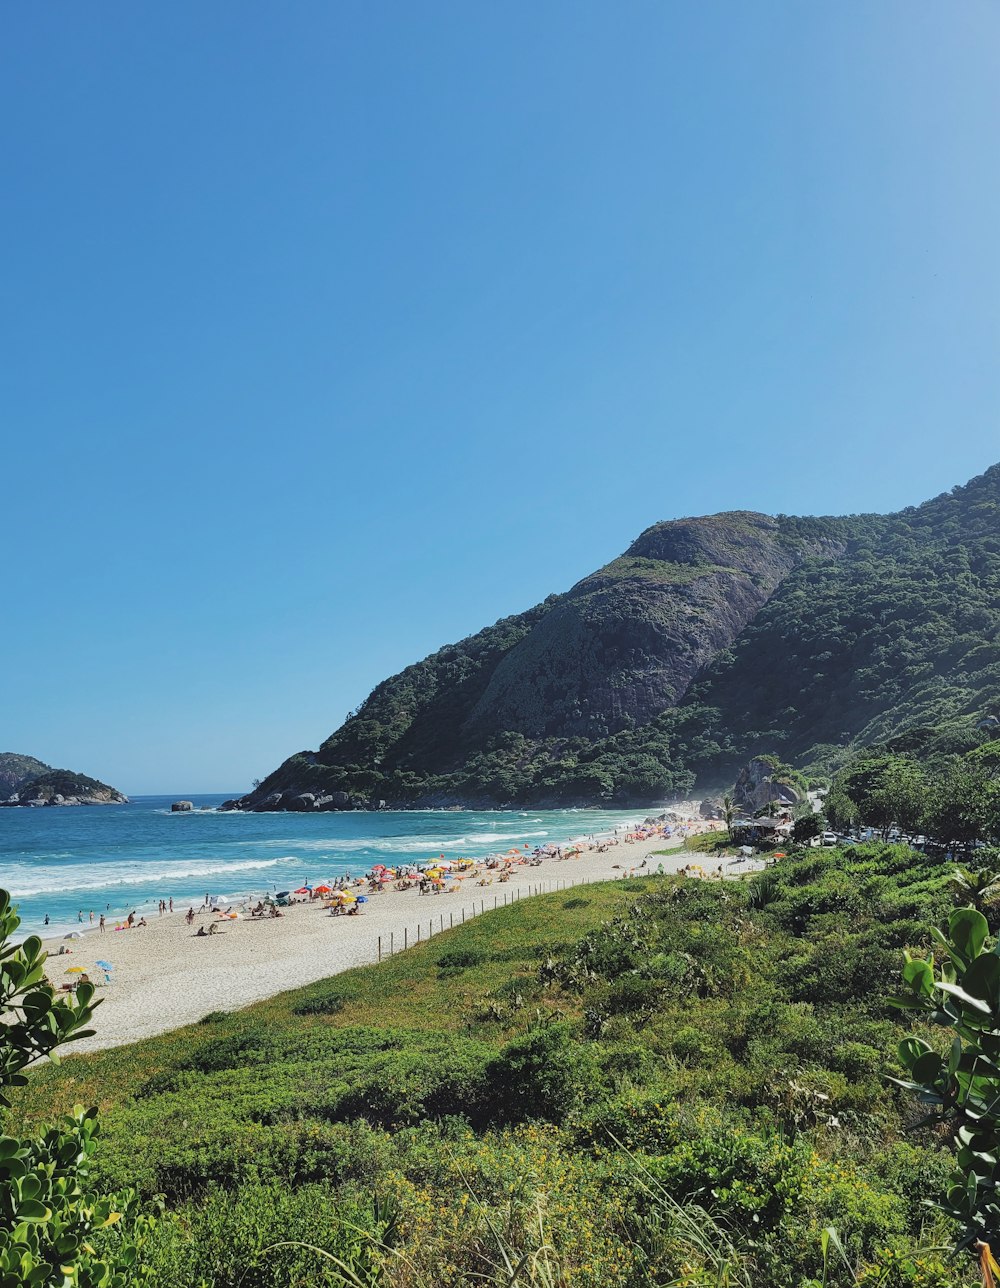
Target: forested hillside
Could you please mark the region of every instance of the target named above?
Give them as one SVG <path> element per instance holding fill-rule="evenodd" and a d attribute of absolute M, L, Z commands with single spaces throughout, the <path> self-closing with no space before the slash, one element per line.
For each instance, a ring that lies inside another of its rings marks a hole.
<path fill-rule="evenodd" d="M 837 763 L 855 746 L 887 740 L 905 729 L 993 711 L 1000 691 L 1000 465 L 963 487 L 895 515 L 821 519 L 774 518 L 743 512 L 655 525 L 623 555 L 567 592 L 444 649 L 379 685 L 356 713 L 318 749 L 293 756 L 238 805 L 245 808 L 342 808 L 382 800 L 394 805 L 647 803 L 731 778 L 740 761 L 760 750 L 776 750 L 803 763 Z"/>

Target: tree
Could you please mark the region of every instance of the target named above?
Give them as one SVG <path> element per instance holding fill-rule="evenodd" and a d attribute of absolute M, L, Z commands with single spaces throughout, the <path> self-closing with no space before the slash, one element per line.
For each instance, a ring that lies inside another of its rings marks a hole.
<path fill-rule="evenodd" d="M 822 833 L 824 829 L 824 820 L 822 815 L 815 813 L 810 813 L 801 817 L 794 822 L 792 830 L 792 840 L 798 844 L 805 844 Z"/>
<path fill-rule="evenodd" d="M 921 1038 L 910 1036 L 899 1045 L 899 1059 L 909 1077 L 890 1080 L 914 1094 L 929 1113 L 916 1126 L 935 1124 L 946 1127 L 955 1152 L 955 1167 L 946 1194 L 932 1201 L 964 1227 L 958 1248 L 977 1246 L 987 1271 L 1000 1254 L 1000 1035 L 1000 957 L 995 949 L 986 952 L 988 928 L 984 915 L 972 908 L 959 908 L 950 915 L 947 935 L 935 930 L 935 936 L 945 953 L 941 964 L 905 954 L 903 995 L 889 1000 L 896 1006 L 914 1012 L 927 1022 L 951 1030 L 951 1044 L 943 1055 Z M 984 1283 L 993 1282 L 985 1272 Z"/>
<path fill-rule="evenodd" d="M 997 839 L 1000 790 L 995 780 L 981 768 L 955 763 L 939 777 L 930 791 L 922 825 L 928 836 L 941 845 L 967 848 L 980 840 L 992 841 Z"/>
<path fill-rule="evenodd" d="M 0 1288 L 132 1288 L 148 1278 L 138 1264 L 138 1245 L 153 1221 L 141 1215 L 133 1192 L 97 1198 L 86 1193 L 88 1167 L 97 1134 L 96 1110 L 77 1106 L 72 1113 L 30 1139 L 0 1135 Z M 10 942 L 20 923 L 7 891 L 0 890 L 0 1104 L 9 1108 L 8 1090 L 27 1084 L 26 1069 L 44 1057 L 58 1064 L 57 1047 L 93 1032 L 85 1027 L 92 1016 L 94 988 L 86 982 L 78 986 L 75 999 L 57 997 L 44 975 L 45 955 L 38 937 L 29 937 L 19 946 Z"/>
<path fill-rule="evenodd" d="M 733 798 L 730 794 L 725 794 L 722 799 L 722 808 L 723 816 L 730 839 L 732 838 L 733 823 L 739 811 Z"/>
<path fill-rule="evenodd" d="M 858 821 L 879 829 L 885 837 L 894 823 L 906 832 L 918 831 L 925 810 L 927 786 L 920 766 L 908 757 L 888 754 L 866 756 L 839 774 L 827 799 L 827 812 L 835 825 L 843 826 Z"/>
<path fill-rule="evenodd" d="M 993 867 L 974 870 L 957 865 L 949 884 L 956 897 L 956 901 L 963 905 L 971 906 L 984 913 L 989 905 L 1000 895 L 1000 871 Z"/>

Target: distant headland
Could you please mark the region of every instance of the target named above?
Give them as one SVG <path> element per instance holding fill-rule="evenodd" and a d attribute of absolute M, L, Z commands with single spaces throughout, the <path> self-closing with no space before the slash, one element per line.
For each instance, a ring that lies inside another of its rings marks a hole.
<path fill-rule="evenodd" d="M 97 780 L 76 772 L 52 767 L 31 756 L 8 752 L 0 754 L 0 807 L 38 807 L 119 804 L 128 803 L 128 798 L 118 790 Z"/>

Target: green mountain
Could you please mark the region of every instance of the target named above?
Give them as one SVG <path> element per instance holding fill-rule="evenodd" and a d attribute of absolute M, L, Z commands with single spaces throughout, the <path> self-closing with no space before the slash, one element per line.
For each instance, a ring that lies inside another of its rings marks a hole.
<path fill-rule="evenodd" d="M 128 798 L 112 787 L 88 776 L 66 770 L 54 769 L 33 757 L 12 753 L 0 753 L 0 805 L 22 805 L 35 804 L 52 805 L 125 803 Z"/>
<path fill-rule="evenodd" d="M 33 778 L 48 771 L 51 767 L 33 757 L 16 753 L 0 753 L 0 801 L 18 792 L 21 786 Z"/>
<path fill-rule="evenodd" d="M 656 524 L 619 557 L 569 590 L 432 655 L 384 682 L 317 751 L 293 755 L 236 807 L 256 809 L 344 808 L 382 801 L 395 806 L 536 804 L 645 804 L 732 779 L 739 763 L 764 750 L 823 768 L 838 763 L 858 745 L 884 741 L 910 728 L 960 721 L 970 725 L 997 706 L 1000 678 L 1000 465 L 965 486 L 894 515 L 816 519 L 739 512 Z"/>

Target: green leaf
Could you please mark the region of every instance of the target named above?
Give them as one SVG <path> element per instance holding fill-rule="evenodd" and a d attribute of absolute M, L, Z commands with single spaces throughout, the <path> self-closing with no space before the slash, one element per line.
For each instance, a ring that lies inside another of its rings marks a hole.
<path fill-rule="evenodd" d="M 966 963 L 970 963 L 980 954 L 988 933 L 988 924 L 983 914 L 972 908 L 958 908 L 949 916 L 949 935 L 952 947 L 965 959 Z"/>
<path fill-rule="evenodd" d="M 979 998 L 973 996 L 957 985 L 942 982 L 938 982 L 935 987 L 940 990 L 954 997 L 965 1005 L 978 1012 L 988 1014 L 990 1013 L 990 1007 Z"/>

